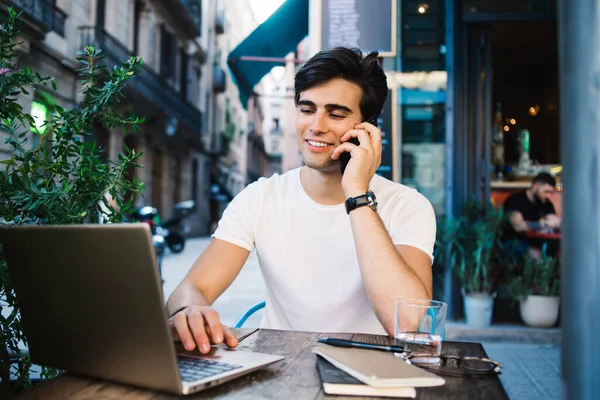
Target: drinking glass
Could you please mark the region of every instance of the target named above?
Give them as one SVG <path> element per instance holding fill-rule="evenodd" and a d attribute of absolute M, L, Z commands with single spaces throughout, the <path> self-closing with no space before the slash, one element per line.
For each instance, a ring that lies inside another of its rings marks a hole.
<path fill-rule="evenodd" d="M 395 334 L 395 344 L 403 347 L 414 356 L 415 355 L 426 357 L 431 356 L 432 364 L 440 361 L 439 357 L 441 353 L 442 341 L 445 335 L 445 326 L 447 310 L 447 304 L 441 301 L 413 298 L 400 298 L 395 300 L 395 311 L 394 318 L 395 326 L 394 330 Z"/>

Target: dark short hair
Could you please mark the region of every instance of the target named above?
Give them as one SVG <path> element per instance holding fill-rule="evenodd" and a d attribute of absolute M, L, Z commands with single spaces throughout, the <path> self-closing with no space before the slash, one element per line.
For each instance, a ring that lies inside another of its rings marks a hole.
<path fill-rule="evenodd" d="M 327 82 L 333 79 L 340 78 L 358 85 L 362 90 L 362 97 L 359 105 L 363 120 L 374 115 L 379 116 L 388 94 L 387 78 L 377 60 L 378 52 L 371 52 L 363 58 L 363 54 L 360 50 L 343 47 L 337 47 L 320 51 L 307 61 L 297 72 L 295 78 L 295 104 L 297 105 L 302 92 Z"/>
<path fill-rule="evenodd" d="M 538 174 L 534 177 L 532 181 L 532 185 L 538 183 L 547 184 L 553 187 L 557 186 L 556 185 L 556 180 L 551 174 L 544 172 Z"/>

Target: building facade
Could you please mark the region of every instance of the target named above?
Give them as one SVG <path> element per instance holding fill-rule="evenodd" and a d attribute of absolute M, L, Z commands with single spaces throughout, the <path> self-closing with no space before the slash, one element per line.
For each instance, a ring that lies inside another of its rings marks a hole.
<path fill-rule="evenodd" d="M 268 156 L 266 176 L 270 176 L 276 173 L 283 173 L 282 163 L 283 159 L 284 132 L 286 128 L 285 111 L 288 83 L 286 79 L 286 71 L 284 66 L 276 67 L 261 80 L 262 94 L 258 95 L 262 97 L 264 109 L 264 116 L 262 128 L 265 152 Z"/>
<path fill-rule="evenodd" d="M 208 45 L 216 35 L 217 11 L 214 0 L 126 0 L 66 0 L 46 1 L 3 0 L 1 5 L 23 10 L 26 24 L 23 30 L 23 44 L 20 48 L 19 65 L 31 67 L 42 75 L 55 77 L 58 91 L 45 91 L 43 87 L 28 96 L 23 95 L 19 100 L 26 111 L 48 110 L 54 103 L 65 108 L 76 106 L 80 100 L 76 72 L 79 65 L 76 59 L 77 50 L 88 45 L 94 45 L 105 53 L 104 63 L 111 67 L 135 55 L 144 60 L 140 75 L 131 80 L 124 91 L 125 97 L 117 107 L 120 113 L 132 113 L 145 119 L 139 132 L 126 135 L 122 131 L 96 126 L 93 135 L 104 151 L 103 156 L 114 160 L 125 145 L 143 153 L 140 163 L 144 166 L 134 172 L 145 184 L 144 194 L 135 199 L 135 206 L 150 205 L 156 207 L 164 218 L 170 217 L 175 203 L 191 199 L 196 201 L 198 207 L 189 222 L 190 235 L 205 234 L 209 232 L 211 145 L 206 112 L 214 92 L 210 81 L 212 74 Z"/>
<path fill-rule="evenodd" d="M 214 229 L 229 201 L 247 185 L 260 177 L 269 175 L 272 170 L 279 170 L 277 156 L 271 158 L 265 146 L 264 128 L 265 116 L 272 105 L 264 100 L 269 97 L 270 86 L 266 86 L 266 93 L 260 83 L 254 93 L 246 99 L 240 97 L 240 91 L 231 73 L 227 61 L 228 54 L 240 44 L 258 25 L 249 0 L 216 0 L 217 16 L 222 21 L 225 34 L 215 35 L 213 44 L 214 48 L 213 70 L 222 80 L 222 85 L 212 98 L 209 107 L 209 128 L 212 145 L 213 161 L 211 172 L 211 207 L 210 211 L 211 229 Z"/>

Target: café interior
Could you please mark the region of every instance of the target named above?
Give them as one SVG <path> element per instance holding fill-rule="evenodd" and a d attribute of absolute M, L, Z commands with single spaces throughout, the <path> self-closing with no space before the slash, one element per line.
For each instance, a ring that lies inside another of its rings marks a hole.
<path fill-rule="evenodd" d="M 491 161 L 493 168 L 491 175 L 491 199 L 496 204 L 501 204 L 508 195 L 516 190 L 522 190 L 530 186 L 531 179 L 539 172 L 548 172 L 557 178 L 557 189 L 552 199 L 558 214 L 561 215 L 562 197 L 558 105 L 558 49 L 556 23 L 552 22 L 495 23 L 491 27 L 492 65 L 492 128 Z"/>
<path fill-rule="evenodd" d="M 450 158 L 446 164 L 447 174 L 445 211 L 460 216 L 462 206 L 474 195 L 484 202 L 490 201 L 494 207 L 499 208 L 510 194 L 530 188 L 533 176 L 545 171 L 555 177 L 557 185 L 551 200 L 559 217 L 562 216 L 562 171 L 559 130 L 559 65 L 557 20 L 555 12 L 539 13 L 532 12 L 502 13 L 469 12 L 472 7 L 460 10 L 453 35 L 446 37 L 448 49 L 446 63 L 448 74 L 448 86 L 446 104 L 446 144 L 450 149 Z M 494 305 L 494 321 L 499 322 L 520 322 L 519 312 L 510 294 L 500 289 Z M 453 318 L 461 318 L 463 314 L 459 285 L 454 283 L 450 272 L 446 271 L 444 297 L 451 306 Z"/>

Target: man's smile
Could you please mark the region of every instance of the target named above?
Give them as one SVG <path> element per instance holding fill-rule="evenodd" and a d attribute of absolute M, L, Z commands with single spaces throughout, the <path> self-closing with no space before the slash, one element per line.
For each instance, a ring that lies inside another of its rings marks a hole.
<path fill-rule="evenodd" d="M 316 140 L 306 140 L 307 146 L 309 150 L 317 152 L 323 151 L 332 146 L 334 146 L 330 143 Z"/>

